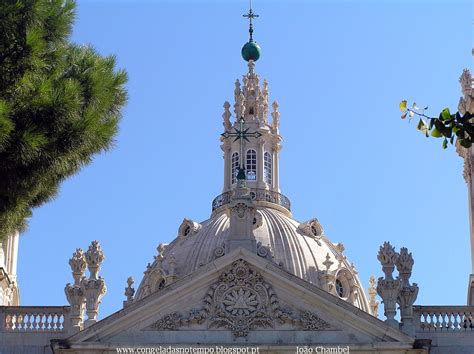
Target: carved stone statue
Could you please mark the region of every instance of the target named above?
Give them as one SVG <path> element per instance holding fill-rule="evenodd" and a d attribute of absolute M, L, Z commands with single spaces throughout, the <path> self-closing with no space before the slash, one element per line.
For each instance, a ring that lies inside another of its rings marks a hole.
<path fill-rule="evenodd" d="M 376 317 L 378 317 L 378 311 L 379 301 L 376 300 L 377 291 L 376 286 L 376 278 L 372 275 L 369 279 L 369 286 L 368 290 L 369 298 L 369 303 L 371 314 Z"/>
<path fill-rule="evenodd" d="M 225 101 L 223 106 L 224 108 L 224 113 L 222 114 L 223 120 L 223 124 L 226 131 L 230 130 L 232 126 L 230 120 L 231 114 L 229 110 L 230 106 L 230 103 L 227 101 Z"/>
<path fill-rule="evenodd" d="M 124 308 L 128 306 L 132 303 L 133 303 L 135 291 L 134 287 L 133 289 L 134 280 L 132 277 L 128 277 L 127 282 L 127 286 L 125 289 L 125 293 L 126 299 L 123 303 L 123 306 Z"/>
<path fill-rule="evenodd" d="M 280 122 L 280 114 L 278 110 L 279 106 L 278 102 L 275 100 L 272 104 L 273 111 L 271 115 L 272 115 L 272 126 L 275 130 L 279 128 Z"/>

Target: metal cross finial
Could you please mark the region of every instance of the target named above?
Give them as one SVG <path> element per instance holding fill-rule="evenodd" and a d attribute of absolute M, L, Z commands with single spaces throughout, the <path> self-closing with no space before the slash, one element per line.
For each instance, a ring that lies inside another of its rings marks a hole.
<path fill-rule="evenodd" d="M 242 116 L 239 121 L 240 129 L 234 128 L 235 132 L 223 131 L 225 132 L 220 135 L 224 138 L 234 137 L 234 142 L 240 139 L 240 147 L 239 170 L 239 177 L 244 173 L 243 160 L 243 140 L 250 142 L 248 137 L 258 138 L 263 135 L 257 131 L 253 132 L 249 132 L 249 128 L 244 129 L 244 125 L 245 121 Z"/>
<path fill-rule="evenodd" d="M 250 6 L 249 11 L 248 13 L 243 15 L 243 17 L 245 17 L 249 19 L 249 33 L 250 37 L 249 42 L 253 41 L 253 25 L 252 20 L 255 18 L 259 17 L 259 15 L 252 12 L 252 1 L 250 0 Z"/>

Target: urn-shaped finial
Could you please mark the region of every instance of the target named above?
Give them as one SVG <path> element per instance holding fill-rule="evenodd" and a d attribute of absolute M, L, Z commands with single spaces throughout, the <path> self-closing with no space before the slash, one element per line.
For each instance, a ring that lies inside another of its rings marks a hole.
<path fill-rule="evenodd" d="M 90 274 L 90 278 L 97 280 L 98 278 L 97 276 L 100 269 L 101 264 L 105 258 L 104 254 L 98 241 L 94 240 L 89 247 L 86 253 L 85 252 L 85 257 Z"/>
<path fill-rule="evenodd" d="M 388 242 L 384 242 L 383 246 L 381 246 L 378 253 L 377 258 L 380 262 L 382 266 L 382 269 L 385 275 L 385 280 L 392 280 L 393 278 L 392 274 L 399 255 L 395 250 L 393 246 Z"/>
<path fill-rule="evenodd" d="M 87 266 L 85 255 L 82 249 L 81 248 L 77 248 L 69 262 L 74 280 L 74 285 L 79 285 L 81 279 L 84 275 L 86 268 L 86 264 Z"/>

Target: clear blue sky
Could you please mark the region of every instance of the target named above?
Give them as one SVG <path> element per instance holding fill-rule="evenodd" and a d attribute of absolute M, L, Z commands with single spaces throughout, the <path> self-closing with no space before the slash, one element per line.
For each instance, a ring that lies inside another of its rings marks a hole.
<path fill-rule="evenodd" d="M 354 263 L 365 286 L 370 275 L 382 276 L 376 256 L 380 245 L 388 240 L 398 248 L 406 245 L 416 259 L 412 279 L 420 285 L 418 304 L 465 304 L 470 264 L 467 191 L 462 175 L 463 162 L 452 147 L 442 151 L 440 140 L 423 138 L 412 123 L 399 119 L 398 103 L 404 98 L 428 106 L 434 115 L 446 106 L 456 111 L 460 95 L 459 76 L 472 62 L 472 10 L 470 1 L 254 1 L 254 10 L 261 16 L 255 22 L 255 38 L 263 49 L 256 72 L 269 81 L 270 97 L 280 102 L 283 143 L 280 164 L 281 191 L 292 200 L 294 218 L 304 221 L 317 216 L 331 241 L 344 243 L 348 259 Z M 158 243 L 172 241 L 184 216 L 199 221 L 209 218 L 212 199 L 222 191 L 223 162 L 219 139 L 222 128 L 222 103 L 233 98 L 234 81 L 248 69 L 239 52 L 247 37 L 247 22 L 241 17 L 248 7 L 248 1 L 141 1 L 80 1 L 72 41 L 92 44 L 101 54 L 116 54 L 119 66 L 127 70 L 129 97 L 114 151 L 96 157 L 92 163 L 63 184 L 57 199 L 35 211 L 28 231 L 20 238 L 19 275 L 22 305 L 67 305 L 63 287 L 72 280 L 68 260 L 77 246 L 86 249 L 92 239 L 99 240 L 106 255 L 101 274 L 106 280 L 108 291 L 101 306 L 99 318 L 121 309 L 127 276 L 134 276 L 137 287 L 148 262 L 152 262 Z"/>

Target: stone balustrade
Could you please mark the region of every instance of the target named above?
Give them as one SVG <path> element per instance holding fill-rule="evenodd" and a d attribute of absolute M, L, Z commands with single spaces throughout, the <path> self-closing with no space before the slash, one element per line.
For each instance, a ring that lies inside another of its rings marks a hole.
<path fill-rule="evenodd" d="M 9 307 L 0 306 L 0 332 L 68 332 L 70 323 L 69 319 L 70 307 L 68 306 L 7 306 Z"/>
<path fill-rule="evenodd" d="M 474 336 L 474 306 L 414 306 L 413 309 L 415 330 L 417 333 L 424 332 L 471 332 Z"/>
<path fill-rule="evenodd" d="M 250 188 L 250 199 L 254 201 L 262 201 L 271 203 L 276 204 L 290 211 L 291 211 L 291 203 L 289 199 L 284 195 L 280 193 L 274 191 L 256 188 Z M 212 212 L 219 208 L 227 204 L 229 204 L 232 200 L 232 193 L 235 191 L 228 191 L 216 197 L 212 202 Z"/>

